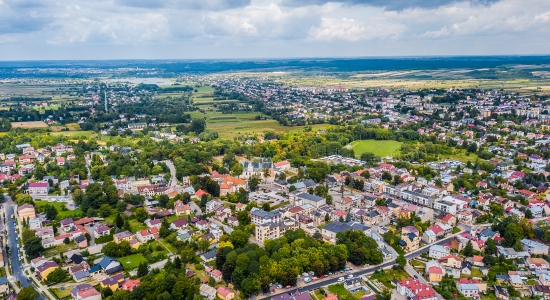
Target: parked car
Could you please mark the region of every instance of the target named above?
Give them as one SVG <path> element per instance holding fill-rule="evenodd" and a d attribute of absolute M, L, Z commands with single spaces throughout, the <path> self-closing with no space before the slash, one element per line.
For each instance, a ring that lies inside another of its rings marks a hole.
<path fill-rule="evenodd" d="M 345 280 L 344 277 L 339 277 L 338 280 L 338 282 L 343 282 Z"/>
<path fill-rule="evenodd" d="M 348 275 L 349 280 L 350 279 L 354 277 L 354 275 Z"/>
<path fill-rule="evenodd" d="M 416 275 L 413 276 L 415 277 L 413 278 L 418 279 L 418 276 Z"/>

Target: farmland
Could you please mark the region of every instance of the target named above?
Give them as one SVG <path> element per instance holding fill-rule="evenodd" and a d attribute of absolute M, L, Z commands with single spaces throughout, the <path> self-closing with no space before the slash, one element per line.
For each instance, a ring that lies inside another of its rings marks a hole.
<path fill-rule="evenodd" d="M 48 127 L 48 125 L 42 121 L 32 121 L 28 122 L 12 122 L 12 127 L 17 128 L 44 128 Z"/>

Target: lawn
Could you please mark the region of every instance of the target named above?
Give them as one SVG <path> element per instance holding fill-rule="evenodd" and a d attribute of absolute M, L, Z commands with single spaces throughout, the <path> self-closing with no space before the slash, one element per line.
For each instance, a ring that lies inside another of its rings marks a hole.
<path fill-rule="evenodd" d="M 462 230 L 460 228 L 456 227 L 454 227 L 452 233 L 455 234 L 460 232 Z"/>
<path fill-rule="evenodd" d="M 177 249 L 171 244 L 170 244 L 163 239 L 159 239 L 158 242 L 163 245 L 173 254 L 177 254 Z"/>
<path fill-rule="evenodd" d="M 344 300 L 357 300 L 362 299 L 357 297 L 349 292 L 344 288 L 343 284 L 336 284 L 328 286 L 328 289 L 330 293 L 337 295 L 339 299 Z"/>
<path fill-rule="evenodd" d="M 133 270 L 137 268 L 141 262 L 147 263 L 147 259 L 141 254 L 134 254 L 124 257 L 120 258 L 119 260 L 124 269 L 128 272 Z"/>
<path fill-rule="evenodd" d="M 377 156 L 384 157 L 394 155 L 398 151 L 401 146 L 401 142 L 394 141 L 364 140 L 356 141 L 351 143 L 347 146 L 353 149 L 358 158 L 362 153 L 369 152 L 373 153 Z"/>
<path fill-rule="evenodd" d="M 129 221 L 131 229 L 131 231 L 135 233 L 140 230 L 147 229 L 147 226 L 144 224 L 140 222 L 135 219 L 130 219 Z"/>
<path fill-rule="evenodd" d="M 417 267 L 425 267 L 425 263 L 421 262 L 417 260 L 411 260 L 410 263 L 412 266 Z"/>
<path fill-rule="evenodd" d="M 54 206 L 57 210 L 58 214 L 56 218 L 58 220 L 62 220 L 66 218 L 72 217 L 79 218 L 83 215 L 81 209 L 71 210 L 66 209 L 65 204 L 67 203 L 62 202 L 58 202 L 38 201 L 34 201 L 36 207 L 38 211 L 43 211 L 43 207 L 47 204 Z"/>
<path fill-rule="evenodd" d="M 392 287 L 391 281 L 395 279 L 398 280 L 406 279 L 410 277 L 410 276 L 406 271 L 402 270 L 395 270 L 391 269 L 389 270 L 379 271 L 374 273 L 370 278 L 372 280 L 377 280 L 383 284 L 387 287 L 391 289 Z"/>
<path fill-rule="evenodd" d="M 52 288 L 51 290 L 55 295 L 58 299 L 62 299 L 71 296 L 70 289 L 68 288 L 64 288 L 66 289 L 62 290 L 59 288 Z"/>
<path fill-rule="evenodd" d="M 58 255 L 62 253 L 66 253 L 78 247 L 73 243 L 75 242 L 71 242 L 69 245 L 67 245 L 63 243 L 57 246 L 52 247 L 47 249 L 42 252 L 43 257 L 50 257 Z"/>

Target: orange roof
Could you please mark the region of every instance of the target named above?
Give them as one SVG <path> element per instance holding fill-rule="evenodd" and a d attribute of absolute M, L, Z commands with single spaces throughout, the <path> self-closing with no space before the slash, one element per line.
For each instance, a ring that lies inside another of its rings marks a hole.
<path fill-rule="evenodd" d="M 477 262 L 481 262 L 483 261 L 483 257 L 482 256 L 474 255 L 473 257 L 473 261 Z"/>

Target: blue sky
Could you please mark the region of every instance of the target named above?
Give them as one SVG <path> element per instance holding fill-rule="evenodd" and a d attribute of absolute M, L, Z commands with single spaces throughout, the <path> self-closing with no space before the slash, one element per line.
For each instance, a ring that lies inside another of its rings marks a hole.
<path fill-rule="evenodd" d="M 0 60 L 73 59 L 253 58 L 383 56 L 535 54 L 549 54 L 550 44 L 550 0 L 471 0 L 465 1 L 427 0 L 209 0 L 0 0 Z"/>

